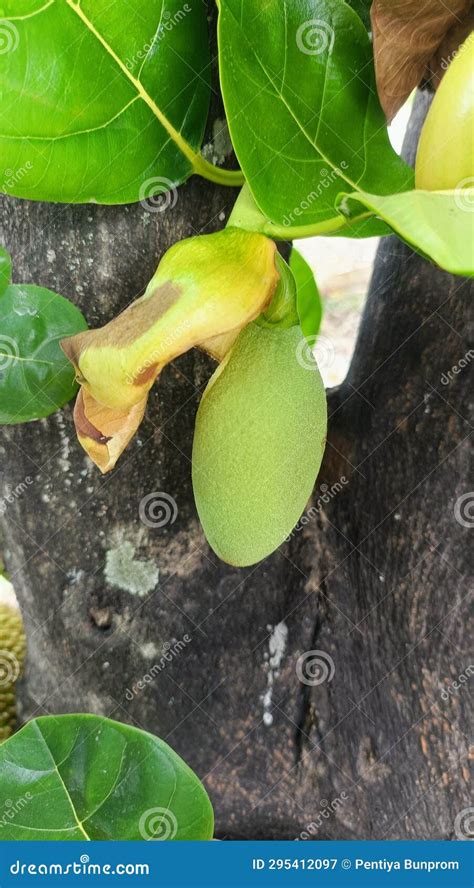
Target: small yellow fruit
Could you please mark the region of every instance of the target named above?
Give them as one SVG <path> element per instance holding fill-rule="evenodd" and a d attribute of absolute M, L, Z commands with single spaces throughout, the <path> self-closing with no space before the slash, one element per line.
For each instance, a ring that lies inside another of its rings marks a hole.
<path fill-rule="evenodd" d="M 416 188 L 428 190 L 449 190 L 466 187 L 474 187 L 474 31 L 458 51 L 442 80 L 434 98 L 422 130 L 418 147 L 415 172 Z"/>

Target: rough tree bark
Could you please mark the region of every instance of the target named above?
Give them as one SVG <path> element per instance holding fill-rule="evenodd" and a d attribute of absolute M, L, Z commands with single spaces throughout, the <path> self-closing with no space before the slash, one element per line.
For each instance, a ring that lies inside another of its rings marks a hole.
<path fill-rule="evenodd" d="M 467 371 L 443 386 L 440 378 L 468 352 L 469 284 L 433 267 L 392 237 L 381 245 L 352 366 L 344 384 L 329 393 L 329 442 L 308 523 L 264 563 L 242 571 L 220 563 L 207 546 L 198 523 L 191 489 L 190 460 L 194 414 L 211 367 L 208 359 L 194 351 L 167 368 L 151 396 L 146 423 L 112 475 L 100 478 L 75 441 L 70 407 L 43 422 L 0 430 L 1 480 L 3 495 L 29 476 L 34 480 L 2 517 L 7 561 L 24 611 L 29 641 L 28 673 L 22 696 L 22 718 L 48 713 L 90 711 L 135 724 L 165 738 L 203 778 L 215 806 L 218 837 L 295 838 L 311 824 L 314 838 L 449 838 L 467 799 L 467 691 L 440 694 L 468 666 L 467 625 L 468 528 L 455 521 L 454 505 L 467 488 L 469 416 Z M 123 208 L 51 206 L 3 199 L 0 216 L 1 240 L 13 254 L 15 280 L 44 284 L 76 301 L 93 327 L 108 320 L 145 286 L 164 250 L 179 238 L 220 227 L 234 195 L 197 180 L 181 189 L 175 210 L 153 216 L 138 206 Z M 144 597 L 114 586 L 105 574 L 107 553 L 118 548 L 160 572 L 158 585 Z M 177 519 L 163 528 L 149 528 L 139 519 L 139 501 L 154 490 L 169 493 L 179 506 Z M 334 670 L 333 679 L 310 685 L 300 682 L 295 666 L 303 653 L 316 650 Z M 187 637 L 191 639 L 140 694 L 125 693 L 161 659 L 162 647 Z M 427 98 L 420 97 L 409 140 L 412 153 Z M 325 484 L 328 502 L 317 504 Z"/>

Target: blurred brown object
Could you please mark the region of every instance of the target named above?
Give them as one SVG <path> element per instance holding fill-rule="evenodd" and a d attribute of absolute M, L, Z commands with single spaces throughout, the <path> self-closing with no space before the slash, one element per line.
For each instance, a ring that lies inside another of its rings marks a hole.
<path fill-rule="evenodd" d="M 436 88 L 456 51 L 474 28 L 474 0 L 383 0 L 374 0 L 371 11 L 377 87 L 381 103 L 388 120 L 392 119 L 414 89 L 423 81 L 428 81 Z"/>

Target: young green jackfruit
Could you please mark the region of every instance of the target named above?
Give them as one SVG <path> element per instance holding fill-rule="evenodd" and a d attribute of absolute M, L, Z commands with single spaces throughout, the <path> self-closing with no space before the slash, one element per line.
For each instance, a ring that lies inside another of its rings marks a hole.
<path fill-rule="evenodd" d="M 193 451 L 193 486 L 199 516 L 208 541 L 220 559 L 237 566 L 248 566 L 265 558 L 283 542 L 300 518 L 312 492 L 324 451 L 327 422 L 326 398 L 323 383 L 299 326 L 285 327 L 262 326 L 260 322 L 252 322 L 241 332 L 234 346 L 214 374 L 205 391 L 197 414 Z"/>
<path fill-rule="evenodd" d="M 22 618 L 12 594 L 10 584 L 0 575 L 0 742 L 6 740 L 13 731 L 15 723 L 15 683 L 22 671 L 25 656 L 26 642 Z"/>

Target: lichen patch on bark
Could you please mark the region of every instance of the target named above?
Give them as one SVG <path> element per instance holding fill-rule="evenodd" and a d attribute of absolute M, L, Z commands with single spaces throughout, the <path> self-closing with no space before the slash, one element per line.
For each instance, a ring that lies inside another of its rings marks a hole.
<path fill-rule="evenodd" d="M 153 560 L 140 560 L 135 557 L 136 551 L 132 543 L 125 541 L 115 548 L 106 552 L 106 562 L 104 572 L 107 583 L 139 597 L 143 597 L 155 589 L 159 579 L 159 571 Z"/>

